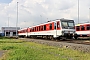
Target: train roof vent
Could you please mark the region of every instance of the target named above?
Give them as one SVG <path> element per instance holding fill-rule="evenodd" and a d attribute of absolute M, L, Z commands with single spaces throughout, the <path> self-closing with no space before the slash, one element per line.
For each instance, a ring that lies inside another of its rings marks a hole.
<path fill-rule="evenodd" d="M 46 22 L 52 22 L 50 21 L 52 20 L 48 21 Z"/>

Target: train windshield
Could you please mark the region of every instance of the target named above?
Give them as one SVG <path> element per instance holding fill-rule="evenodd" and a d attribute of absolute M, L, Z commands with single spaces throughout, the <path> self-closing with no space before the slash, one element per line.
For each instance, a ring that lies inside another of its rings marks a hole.
<path fill-rule="evenodd" d="M 62 28 L 65 29 L 74 29 L 74 21 L 72 20 L 68 20 L 70 21 L 61 21 Z"/>

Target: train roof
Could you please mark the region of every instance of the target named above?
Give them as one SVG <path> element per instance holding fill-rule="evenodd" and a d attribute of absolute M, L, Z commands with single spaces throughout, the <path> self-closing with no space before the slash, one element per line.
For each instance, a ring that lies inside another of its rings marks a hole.
<path fill-rule="evenodd" d="M 66 19 L 62 18 L 63 19 L 57 19 L 48 21 L 44 23 L 42 23 L 29 27 L 29 28 L 42 25 L 47 24 L 52 22 L 61 21 L 59 20 L 63 21 L 67 21 L 65 20 L 70 21 L 70 19 Z"/>
<path fill-rule="evenodd" d="M 74 25 L 76 26 L 85 25 L 86 24 L 90 24 L 90 23 L 81 23 L 79 24 Z"/>
<path fill-rule="evenodd" d="M 17 31 L 19 31 L 27 29 L 28 28 L 22 28 Z"/>
<path fill-rule="evenodd" d="M 62 18 L 60 19 L 50 20 L 53 21 L 58 21 L 56 20 L 65 21 L 69 21 L 74 19 L 66 19 Z"/>
<path fill-rule="evenodd" d="M 42 25 L 47 24 L 52 22 L 61 21 L 70 21 L 72 19 L 68 19 L 60 18 L 62 19 L 57 19 L 48 21 L 44 23 L 42 23 L 32 26 L 28 27 L 28 28 L 32 28 L 33 27 Z M 17 31 L 19 31 L 27 29 L 27 28 L 23 28 L 19 30 Z"/>
<path fill-rule="evenodd" d="M 65 20 L 69 21 L 74 19 L 65 19 L 63 18 L 59 20 L 61 20 L 61 21 Z"/>

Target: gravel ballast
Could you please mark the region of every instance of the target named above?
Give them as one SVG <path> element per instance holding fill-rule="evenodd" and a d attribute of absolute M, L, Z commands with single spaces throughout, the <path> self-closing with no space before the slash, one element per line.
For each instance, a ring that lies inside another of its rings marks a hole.
<path fill-rule="evenodd" d="M 39 43 L 39 44 L 43 44 L 51 46 L 55 46 L 61 48 L 68 48 L 81 51 L 84 52 L 90 52 L 90 45 L 78 44 L 73 43 L 61 42 L 52 41 L 40 39 L 30 39 L 22 38 L 21 40 L 32 42 Z"/>

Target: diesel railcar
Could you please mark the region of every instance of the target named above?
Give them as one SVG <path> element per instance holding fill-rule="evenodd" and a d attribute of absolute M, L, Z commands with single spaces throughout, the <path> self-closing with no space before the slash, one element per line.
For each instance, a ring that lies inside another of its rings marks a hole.
<path fill-rule="evenodd" d="M 79 24 L 75 25 L 76 32 L 78 37 L 90 37 L 90 23 L 81 23 L 83 24 Z"/>
<path fill-rule="evenodd" d="M 22 29 L 18 30 L 18 36 L 21 37 L 28 37 L 35 38 L 39 38 L 52 39 L 50 40 L 55 39 L 57 39 L 55 38 L 60 39 L 74 39 L 72 38 L 77 39 L 77 34 L 76 34 L 74 20 L 64 19 L 55 19 L 57 20 L 52 20 L 45 23 L 44 23 L 37 25 Z"/>

